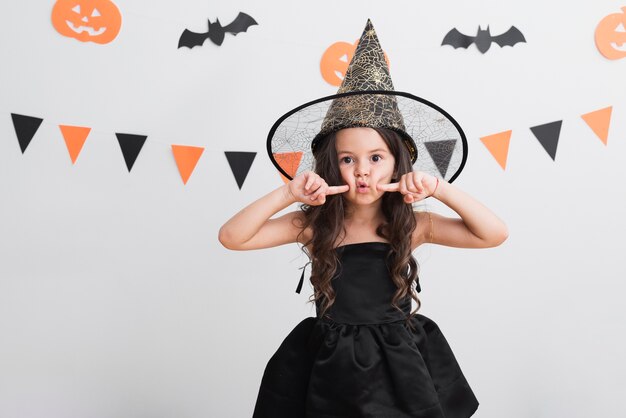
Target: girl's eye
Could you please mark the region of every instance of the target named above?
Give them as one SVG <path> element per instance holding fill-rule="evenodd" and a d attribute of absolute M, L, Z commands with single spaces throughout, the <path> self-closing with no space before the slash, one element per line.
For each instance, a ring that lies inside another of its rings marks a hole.
<path fill-rule="evenodd" d="M 377 155 L 373 155 L 372 158 L 373 161 L 376 162 L 380 161 L 383 158 L 380 155 L 376 154 Z"/>
<path fill-rule="evenodd" d="M 342 157 L 341 160 L 341 162 L 348 164 L 352 161 L 351 157 Z"/>

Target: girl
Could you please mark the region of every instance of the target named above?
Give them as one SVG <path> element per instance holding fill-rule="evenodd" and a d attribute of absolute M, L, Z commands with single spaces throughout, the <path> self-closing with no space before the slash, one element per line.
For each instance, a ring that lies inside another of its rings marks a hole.
<path fill-rule="evenodd" d="M 399 101 L 401 95 L 388 84 L 380 91 L 380 74 L 388 77 L 388 69 L 369 20 L 339 94 L 304 106 L 308 108 L 322 102 L 329 105 L 322 125 L 310 144 L 311 159 L 306 154 L 308 147 L 293 130 L 285 138 L 280 130 L 293 114 L 300 125 L 303 121 L 302 106 L 281 118 L 271 130 L 268 146 L 270 157 L 284 175 L 288 174 L 273 151 L 293 138 L 306 145 L 298 154 L 301 169 L 311 162 L 315 171 L 304 169 L 288 183 L 247 206 L 223 225 L 219 233 L 219 241 L 230 250 L 248 250 L 299 242 L 312 260 L 311 284 L 318 317 L 304 319 L 285 339 L 266 367 L 254 411 L 254 418 L 346 418 L 373 417 L 468 418 L 477 410 L 478 403 L 446 340 L 434 321 L 418 313 L 419 301 L 418 265 L 411 252 L 424 242 L 469 249 L 499 246 L 508 236 L 506 225 L 487 208 L 446 180 L 450 172 L 431 152 L 433 172 L 412 169 L 434 142 L 415 142 L 412 128 L 404 124 L 408 114 L 424 114 L 424 105 L 437 110 L 437 120 L 450 117 L 434 105 L 414 96 L 408 97 L 420 106 L 419 112 L 402 113 L 408 108 Z M 459 214 L 461 218 L 449 218 L 428 212 L 414 212 L 411 205 L 428 197 L 438 199 Z M 375 78 L 376 90 L 364 86 L 359 79 L 359 89 L 345 89 L 351 82 L 351 69 L 362 76 L 359 65 Z M 296 202 L 302 203 L 302 208 L 277 218 L 271 217 Z M 465 160 L 467 148 L 463 147 L 463 158 L 450 180 L 459 173 Z M 460 137 L 456 143 L 466 144 L 459 128 Z M 379 66 L 372 69 L 372 55 Z M 421 129 L 429 121 L 419 120 Z M 411 311 L 413 299 L 418 307 Z M 449 154 L 446 162 L 455 161 Z"/>

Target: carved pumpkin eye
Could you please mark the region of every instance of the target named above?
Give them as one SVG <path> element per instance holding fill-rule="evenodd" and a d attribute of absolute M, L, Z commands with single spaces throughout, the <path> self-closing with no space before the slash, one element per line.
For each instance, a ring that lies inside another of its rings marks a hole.
<path fill-rule="evenodd" d="M 75 7 L 71 9 L 73 11 L 78 14 L 82 13 L 81 12 L 81 10 L 80 5 L 76 5 Z"/>
<path fill-rule="evenodd" d="M 101 16 L 100 11 L 99 13 L 98 9 L 94 8 L 93 13 L 92 11 L 91 17 L 97 17 Z"/>

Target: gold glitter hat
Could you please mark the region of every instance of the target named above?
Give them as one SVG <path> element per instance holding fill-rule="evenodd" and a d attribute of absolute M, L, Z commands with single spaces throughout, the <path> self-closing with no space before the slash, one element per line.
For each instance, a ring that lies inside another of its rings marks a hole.
<path fill-rule="evenodd" d="M 408 150 L 415 168 L 451 182 L 460 174 L 467 158 L 467 143 L 465 135 L 456 121 L 448 114 L 433 103 L 407 93 L 395 91 L 384 54 L 372 24 L 369 18 L 337 94 L 318 99 L 298 107 L 284 115 L 273 125 L 268 136 L 267 148 L 271 161 L 282 174 L 291 179 L 301 172 L 314 169 L 313 151 L 328 135 L 341 129 L 355 127 L 387 128 L 397 132 L 402 138 Z"/>

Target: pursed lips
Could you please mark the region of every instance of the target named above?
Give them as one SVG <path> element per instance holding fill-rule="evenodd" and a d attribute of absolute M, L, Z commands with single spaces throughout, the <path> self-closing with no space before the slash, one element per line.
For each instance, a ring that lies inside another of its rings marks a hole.
<path fill-rule="evenodd" d="M 361 193 L 365 193 L 369 191 L 369 187 L 367 183 L 362 181 L 358 181 L 360 182 L 357 182 L 357 192 Z"/>

